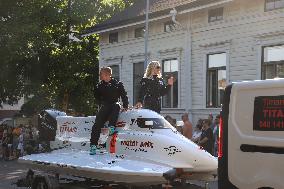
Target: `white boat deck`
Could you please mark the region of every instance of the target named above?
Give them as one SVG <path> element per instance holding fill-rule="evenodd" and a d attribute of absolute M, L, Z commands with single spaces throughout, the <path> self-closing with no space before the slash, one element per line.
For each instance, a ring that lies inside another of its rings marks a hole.
<path fill-rule="evenodd" d="M 41 170 L 48 171 L 46 170 L 52 171 L 66 173 L 77 176 L 82 176 L 97 179 L 102 179 L 116 182 L 135 183 L 145 182 L 154 183 L 164 183 L 165 181 L 163 174 L 164 173 L 172 169 L 172 168 L 152 162 L 139 158 L 131 159 L 123 155 L 110 154 L 108 153 L 96 155 L 89 155 L 89 151 L 84 151 L 76 149 L 62 149 L 58 150 L 55 150 L 49 153 L 34 154 L 25 156 L 18 160 L 22 163 L 28 164 Z"/>

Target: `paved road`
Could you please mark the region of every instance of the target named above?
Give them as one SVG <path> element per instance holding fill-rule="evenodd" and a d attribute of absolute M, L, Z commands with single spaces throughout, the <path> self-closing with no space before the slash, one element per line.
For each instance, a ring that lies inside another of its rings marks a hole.
<path fill-rule="evenodd" d="M 12 189 L 19 188 L 15 185 L 13 185 L 18 179 L 25 175 L 26 170 L 27 172 L 27 167 L 22 165 L 22 164 L 17 163 L 17 161 L 6 161 L 0 160 L 0 189 Z M 23 187 L 21 188 L 23 189 Z"/>
<path fill-rule="evenodd" d="M 22 164 L 19 164 L 16 160 L 10 161 L 6 161 L 0 160 L 0 189 L 28 189 L 24 187 L 18 187 L 13 183 L 16 183 L 18 179 L 23 178 L 26 174 L 27 169 L 28 171 L 28 167 Z M 187 184 L 183 186 L 174 187 L 173 189 L 204 189 L 205 183 L 196 182 L 192 184 Z M 212 189 L 217 189 L 217 182 L 213 182 L 209 183 L 209 188 Z M 79 187 L 70 187 L 70 185 L 69 184 L 68 189 L 79 189 Z"/>

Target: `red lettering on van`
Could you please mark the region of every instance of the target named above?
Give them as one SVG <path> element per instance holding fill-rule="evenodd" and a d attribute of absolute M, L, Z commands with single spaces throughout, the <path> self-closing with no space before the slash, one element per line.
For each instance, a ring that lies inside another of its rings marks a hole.
<path fill-rule="evenodd" d="M 284 116 L 284 114 L 282 110 L 280 109 L 264 109 L 263 112 L 265 118 L 283 118 Z"/>
<path fill-rule="evenodd" d="M 260 121 L 259 124 L 260 128 L 270 128 L 270 122 L 268 121 Z"/>

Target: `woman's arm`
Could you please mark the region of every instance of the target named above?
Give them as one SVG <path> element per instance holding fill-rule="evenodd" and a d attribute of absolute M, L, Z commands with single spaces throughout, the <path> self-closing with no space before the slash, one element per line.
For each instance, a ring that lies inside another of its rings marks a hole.
<path fill-rule="evenodd" d="M 168 84 L 166 85 L 163 81 L 163 79 L 160 79 L 161 83 L 160 81 L 161 88 L 161 91 L 160 96 L 162 96 L 166 95 L 169 91 L 171 87 L 173 84 L 173 77 L 170 77 L 168 80 Z"/>

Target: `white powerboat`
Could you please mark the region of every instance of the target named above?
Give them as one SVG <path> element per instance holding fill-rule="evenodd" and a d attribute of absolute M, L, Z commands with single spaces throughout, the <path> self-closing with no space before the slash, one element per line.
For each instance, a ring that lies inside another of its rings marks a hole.
<path fill-rule="evenodd" d="M 102 129 L 100 143 L 105 143 L 105 149 L 102 153 L 95 155 L 89 155 L 89 142 L 92 125 L 95 123 L 95 117 L 82 117 L 60 116 L 56 116 L 57 126 L 55 133 L 54 140 L 50 142 L 52 152 L 27 155 L 19 159 L 20 163 L 28 164 L 31 168 L 43 171 L 52 171 L 60 174 L 64 174 L 105 181 L 112 183 L 120 183 L 136 185 L 153 185 L 162 184 L 177 178 L 184 178 L 192 180 L 214 180 L 217 172 L 218 162 L 216 158 L 182 135 L 160 115 L 150 110 L 142 109 L 133 109 L 125 112 L 121 112 L 116 125 L 118 132 L 112 136 L 108 136 L 108 129 Z M 43 126 L 51 128 L 46 122 Z M 42 135 L 46 136 L 47 132 Z"/>

